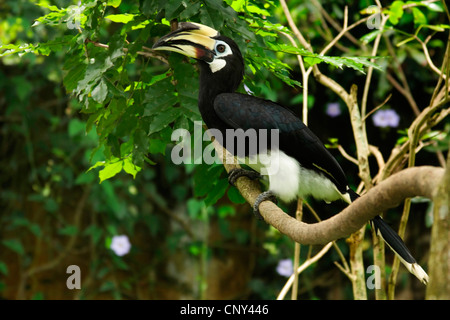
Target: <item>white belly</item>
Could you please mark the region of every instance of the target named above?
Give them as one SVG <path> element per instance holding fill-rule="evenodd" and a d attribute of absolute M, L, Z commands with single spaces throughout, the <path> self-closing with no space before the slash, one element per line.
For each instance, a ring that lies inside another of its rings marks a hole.
<path fill-rule="evenodd" d="M 315 171 L 303 168 L 297 160 L 287 155 L 282 151 L 274 150 L 266 155 L 262 155 L 246 158 L 243 162 L 267 178 L 269 183 L 269 190 L 271 191 L 284 202 L 289 202 L 299 197 L 304 198 L 311 196 L 319 200 L 323 200 L 327 202 L 331 202 L 342 198 L 341 194 L 337 189 L 333 182 L 326 178 L 321 174 Z"/>

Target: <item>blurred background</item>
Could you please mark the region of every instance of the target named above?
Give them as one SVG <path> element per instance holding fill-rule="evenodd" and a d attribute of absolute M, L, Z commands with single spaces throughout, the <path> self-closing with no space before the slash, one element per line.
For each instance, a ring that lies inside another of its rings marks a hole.
<path fill-rule="evenodd" d="M 254 218 L 250 208 L 233 188 L 226 186 L 214 206 L 205 204 L 206 190 L 194 191 L 205 179 L 224 178 L 222 166 L 190 165 L 175 165 L 170 159 L 171 144 L 155 138 L 148 150 L 152 165 L 146 163 L 135 178 L 123 172 L 99 184 L 99 169 L 87 170 L 105 157 L 96 130 L 86 131 L 87 116 L 81 102 L 67 91 L 63 83 L 66 50 L 59 50 L 48 55 L 22 54 L 6 55 L 0 58 L 0 299 L 275 299 L 291 273 L 294 243 L 273 228 Z M 392 149 L 406 137 L 406 130 L 416 116 L 407 100 L 396 88 L 399 65 L 420 110 L 427 106 L 437 80 L 437 75 L 426 68 L 426 61 L 419 43 L 413 41 L 405 45 L 391 48 L 383 41 L 377 56 L 388 57 L 395 49 L 396 59 L 376 59 L 384 70 L 374 72 L 369 99 L 370 110 L 379 105 L 392 93 L 391 98 L 385 106 L 366 120 L 369 143 L 379 148 L 386 160 Z M 311 80 L 309 88 L 309 125 L 324 142 L 334 146 L 338 143 L 354 157 L 355 147 L 347 108 L 333 92 Z M 0 0 L 0 45 L 44 42 L 74 31 L 43 25 L 33 26 L 36 19 L 48 13 L 49 9 L 27 0 Z M 352 299 L 351 282 L 332 262 L 340 259 L 333 249 L 300 275 L 299 299 Z M 337 34 L 330 21 L 342 22 L 345 1 L 295 1 L 288 1 L 293 17 L 313 45 L 321 48 Z M 263 67 L 256 77 L 247 69 L 247 84 L 256 95 L 280 102 L 301 115 L 302 88 L 289 86 Z M 422 265 L 426 265 L 431 226 L 429 201 L 414 201 L 405 241 Z M 425 287 L 400 266 L 396 298 L 424 299 Z M 366 75 L 348 68 L 339 69 L 322 64 L 320 69 L 347 89 L 355 82 L 362 92 Z M 447 143 L 430 144 L 417 154 L 416 164 L 441 165 L 437 152 L 445 156 Z M 137 79 L 144 67 L 150 72 L 161 73 L 169 68 L 156 59 L 139 60 L 125 69 L 130 79 Z M 370 45 L 360 47 L 350 39 L 344 38 L 327 54 L 332 55 L 370 55 Z M 442 62 L 448 31 L 435 33 L 428 45 L 431 58 L 437 64 Z M 250 1 L 268 11 L 272 22 L 287 25 L 286 18 L 276 2 Z M 353 187 L 359 185 L 358 168 L 332 147 L 332 151 L 346 172 Z M 272 53 L 273 57 L 291 66 L 290 77 L 301 82 L 301 75 L 295 55 Z M 323 219 L 340 211 L 345 204 L 337 203 L 329 205 L 312 201 L 310 203 Z M 428 24 L 449 24 L 444 12 L 420 7 Z M 137 1 L 123 0 L 118 7 L 111 6 L 109 14 L 138 12 L 142 4 Z M 68 290 L 67 281 L 71 274 L 66 271 L 70 265 L 80 266 L 81 289 Z M 351 22 L 359 19 L 361 10 L 373 4 L 369 1 L 354 1 L 349 8 Z M 117 25 L 108 20 L 99 27 L 101 38 L 106 39 L 117 31 Z M 410 13 L 404 15 L 398 27 L 409 33 L 414 33 L 414 16 Z M 364 244 L 366 265 L 372 264 L 372 241 L 368 232 Z M 386 219 L 396 227 L 402 211 L 400 207 L 386 212 Z M 77 5 L 78 1 L 47 0 L 43 2 L 60 8 Z M 301 261 L 322 248 L 303 246 L 301 252 Z M 363 27 L 351 32 L 356 42 L 370 31 Z M 345 256 L 349 254 L 345 238 L 336 242 Z M 395 44 L 406 37 L 397 33 L 388 35 Z M 312 222 L 316 220 L 305 207 L 304 220 Z M 386 248 L 388 273 L 393 254 Z M 282 205 L 291 214 L 296 211 L 294 205 Z M 148 37 L 147 47 L 151 47 L 157 36 Z M 446 132 L 445 124 L 440 124 L 436 132 Z M 197 91 L 197 73 L 191 85 Z M 374 298 L 373 290 L 368 290 L 369 297 Z M 324 11 L 332 20 L 325 19 Z"/>

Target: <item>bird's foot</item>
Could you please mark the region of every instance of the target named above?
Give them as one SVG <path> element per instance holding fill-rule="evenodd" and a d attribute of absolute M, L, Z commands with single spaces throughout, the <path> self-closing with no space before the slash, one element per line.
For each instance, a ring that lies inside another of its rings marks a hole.
<path fill-rule="evenodd" d="M 278 201 L 275 195 L 272 191 L 265 191 L 258 195 L 258 196 L 253 206 L 253 212 L 257 219 L 261 220 L 265 220 L 264 219 L 260 213 L 259 209 L 259 205 L 264 201 L 271 201 L 276 204 L 278 203 Z"/>
<path fill-rule="evenodd" d="M 262 176 L 258 173 L 259 172 L 248 170 L 246 170 L 241 168 L 237 168 L 230 171 L 228 177 L 228 181 L 232 186 L 236 186 L 236 182 L 238 178 L 242 177 L 240 176 L 245 176 L 253 180 L 258 179 Z"/>

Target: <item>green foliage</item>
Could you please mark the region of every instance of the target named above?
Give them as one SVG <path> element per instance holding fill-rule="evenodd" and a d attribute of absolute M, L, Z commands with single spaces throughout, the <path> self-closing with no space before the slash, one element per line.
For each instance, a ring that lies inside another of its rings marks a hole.
<path fill-rule="evenodd" d="M 256 230 L 234 227 L 242 212 L 250 209 L 236 189 L 228 185 L 223 166 L 200 164 L 174 165 L 170 158 L 172 132 L 177 129 L 193 130 L 193 122 L 201 120 L 197 107 L 198 85 L 196 63 L 177 54 L 157 55 L 149 49 L 158 38 L 170 31 L 170 20 L 193 21 L 209 25 L 235 40 L 243 52 L 247 68 L 244 82 L 256 95 L 290 105 L 299 105 L 303 99 L 296 55 L 301 55 L 308 66 L 320 64 L 320 68 L 336 75 L 347 87 L 365 74 L 368 67 L 383 71 L 395 67 L 394 63 L 404 63 L 413 69 L 425 62 L 417 38 L 424 39 L 431 34 L 447 34 L 450 27 L 443 19 L 442 4 L 418 1 L 395 1 L 383 12 L 390 15 L 385 30 L 364 29 L 356 35 L 367 46 L 381 33 L 393 37 L 398 51 L 397 60 L 392 60 L 386 47 L 374 58 L 369 51 L 348 42 L 345 54 L 332 49 L 325 55 L 318 54 L 328 33 L 316 16 L 316 8 L 303 1 L 289 1 L 294 18 L 300 25 L 311 22 L 308 35 L 317 51 L 313 52 L 293 46 L 280 32 L 292 35 L 278 2 L 249 0 L 200 0 L 142 1 L 110 0 L 55 1 L 37 0 L 32 2 L 7 0 L 6 4 L 12 15 L 0 12 L 0 88 L 6 99 L 0 99 L 5 143 L 2 178 L 7 187 L 0 192 L 6 213 L 0 217 L 1 233 L 0 277 L 13 273 L 7 254 L 18 255 L 22 264 L 19 269 L 24 270 L 33 266 L 34 243 L 47 245 L 50 255 L 88 250 L 93 258 L 86 266 L 100 284 L 96 294 L 109 294 L 115 298 L 122 298 L 147 275 L 154 278 L 156 270 L 166 269 L 163 260 L 181 250 L 191 257 L 204 261 L 213 255 L 212 244 L 197 234 L 197 230 L 208 230 L 211 223 L 216 223 L 225 243 L 234 240 L 243 247 L 255 244 L 264 252 L 250 285 L 250 296 L 257 298 L 273 298 L 284 280 L 273 271 L 277 261 L 290 256 L 293 244 L 271 228 L 260 224 Z M 109 249 L 113 236 L 122 233 L 132 235 L 133 257 L 149 251 L 152 258 L 138 274 L 133 273 L 141 263 L 130 258 L 117 256 Z M 321 107 L 336 98 L 332 93 L 309 95 L 311 111 L 320 119 L 326 118 L 321 127 L 332 127 Z M 424 138 L 429 152 L 446 151 L 442 130 L 435 130 Z M 406 142 L 408 134 L 382 131 L 380 145 Z M 374 103 L 383 101 L 389 88 L 380 80 L 374 91 Z M 331 1 L 327 9 L 334 19 L 343 19 L 340 1 Z M 438 52 L 444 48 L 444 40 L 437 38 L 427 44 Z M 349 151 L 355 148 L 346 137 L 338 137 L 331 144 L 347 143 Z M 75 220 L 78 205 L 89 214 L 79 222 Z M 358 12 L 367 5 L 363 2 L 352 10 L 354 20 L 362 18 Z M 68 248 L 71 239 L 79 239 L 82 248 Z M 48 298 L 39 291 L 29 296 L 36 299 Z M 7 287 L 5 278 L 0 278 L 0 293 Z M 121 272 L 126 274 L 119 283 L 113 278 Z M 420 74 L 418 88 L 427 92 L 433 88 L 423 88 Z M 321 267 L 316 265 L 309 273 L 319 272 Z M 306 259 L 307 251 L 302 250 L 302 259 Z M 198 276 L 204 282 L 207 273 Z M 81 297 L 95 297 L 83 292 Z M 138 237 L 146 238 L 137 245 Z M 413 5 L 411 9 L 404 9 L 404 5 Z M 404 111 L 404 119 L 411 116 Z"/>
<path fill-rule="evenodd" d="M 364 73 L 364 67 L 380 68 L 374 63 L 369 61 L 370 57 L 343 57 L 323 56 L 279 41 L 279 31 L 290 32 L 280 24 L 274 24 L 265 18 L 271 15 L 268 9 L 274 8 L 274 4 L 266 4 L 267 8 L 259 9 L 257 5 L 238 1 L 229 3 L 231 7 L 218 0 L 209 0 L 206 5 L 201 1 L 192 1 L 189 5 L 184 1 L 146 2 L 126 13 L 112 14 L 113 10 L 120 5 L 120 1 L 83 1 L 81 5 L 62 8 L 41 1 L 36 4 L 49 10 L 48 14 L 36 19 L 34 26 L 66 27 L 72 34 L 65 34 L 53 40 L 35 44 L 7 44 L 0 47 L 1 55 L 32 53 L 48 55 L 52 52 L 67 51 L 64 64 L 64 83 L 66 90 L 76 96 L 82 105 L 81 111 L 89 116 L 87 123 L 87 133 L 95 124 L 100 143 L 97 149 L 104 148 L 105 162 L 96 164 L 90 169 L 105 166 L 99 173 L 100 182 L 113 177 L 123 169 L 135 177 L 145 162 L 154 163 L 148 158 L 150 138 L 170 144 L 166 128 L 188 127 L 190 121 L 200 120 L 197 108 L 197 89 L 192 87 L 192 74 L 196 73 L 194 66 L 178 55 L 171 55 L 168 61 L 172 72 L 153 73 L 161 67 L 147 67 L 150 61 L 142 61 L 138 51 L 152 37 L 159 37 L 168 31 L 167 21 L 174 19 L 198 21 L 215 28 L 224 34 L 236 39 L 245 55 L 248 67 L 255 77 L 245 79 L 251 89 L 258 86 L 254 82 L 264 77 L 259 70 L 267 69 L 286 84 L 294 87 L 302 85 L 289 75 L 290 67 L 270 52 L 305 56 L 305 61 L 311 65 L 324 62 L 338 68 L 349 67 Z M 113 22 L 119 29 L 107 39 L 107 44 L 101 43 L 100 30 Z M 143 66 L 139 78 L 135 80 L 129 78 L 127 69 L 134 65 Z M 207 202 L 212 204 L 224 194 L 225 188 L 222 183 L 216 196 L 211 196 Z"/>

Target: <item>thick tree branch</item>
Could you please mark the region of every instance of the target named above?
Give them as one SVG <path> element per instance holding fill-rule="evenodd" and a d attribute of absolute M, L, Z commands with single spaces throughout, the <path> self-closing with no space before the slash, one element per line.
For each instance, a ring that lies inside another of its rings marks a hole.
<path fill-rule="evenodd" d="M 294 240 L 306 244 L 323 244 L 341 238 L 345 237 L 358 230 L 369 220 L 380 213 L 398 205 L 406 198 L 417 196 L 424 196 L 432 199 L 435 183 L 440 180 L 444 171 L 442 168 L 430 167 L 417 167 L 404 170 L 390 177 L 378 185 L 371 189 L 362 197 L 338 214 L 327 220 L 317 223 L 308 225 L 297 221 L 280 210 L 274 210 L 274 205 L 270 203 L 266 202 L 260 205 L 261 213 L 266 221 L 282 232 L 290 237 Z M 270 211 L 265 214 L 266 210 Z"/>
<path fill-rule="evenodd" d="M 403 170 L 391 176 L 371 189 L 363 196 L 335 216 L 317 223 L 309 224 L 299 221 L 284 212 L 272 202 L 268 201 L 262 202 L 259 209 L 266 222 L 295 241 L 304 244 L 324 244 L 345 237 L 358 230 L 371 219 L 381 212 L 399 205 L 404 199 L 418 196 L 422 196 L 432 199 L 437 182 L 441 180 L 444 172 L 443 168 L 428 166 L 420 166 Z M 261 191 L 258 181 L 252 181 L 245 177 L 240 177 L 236 184 L 239 191 L 249 204 L 253 205 Z M 228 172 L 234 168 L 238 167 L 231 154 L 215 141 L 215 148 L 223 162 L 225 168 Z"/>

